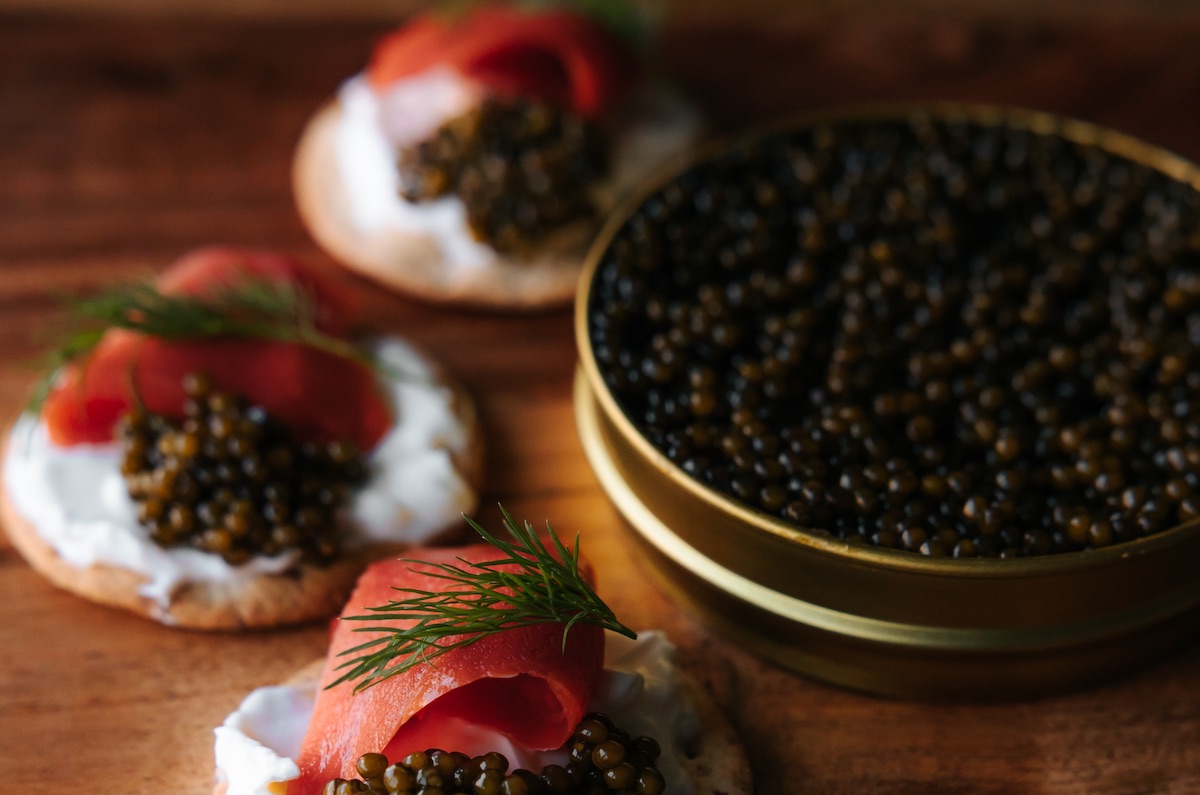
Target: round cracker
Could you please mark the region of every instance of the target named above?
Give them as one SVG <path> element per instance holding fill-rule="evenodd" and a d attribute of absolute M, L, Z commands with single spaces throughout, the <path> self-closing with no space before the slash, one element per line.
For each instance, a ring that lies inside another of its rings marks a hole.
<path fill-rule="evenodd" d="M 350 205 L 336 162 L 335 139 L 342 109 L 335 100 L 319 110 L 308 122 L 298 145 L 293 166 L 293 187 L 298 210 L 315 240 L 344 266 L 389 288 L 431 301 L 495 309 L 530 310 L 566 304 L 573 300 L 583 258 L 596 226 L 580 222 L 554 234 L 528 258 L 499 257 L 487 266 L 469 266 L 450 261 L 434 237 L 425 233 L 387 228 L 363 232 L 351 218 Z"/>
<path fill-rule="evenodd" d="M 684 765 L 696 784 L 697 795 L 750 795 L 754 791 L 751 771 L 747 755 L 736 730 L 726 717 L 726 713 L 699 680 L 684 672 L 684 685 L 702 727 L 693 747 L 688 750 L 688 757 Z"/>
<path fill-rule="evenodd" d="M 260 629 L 303 623 L 333 616 L 342 608 L 362 570 L 372 561 L 402 553 L 412 545 L 397 543 L 375 543 L 355 551 L 326 566 L 304 564 L 277 574 L 266 574 L 235 582 L 182 582 L 172 593 L 166 606 L 138 592 L 149 579 L 137 572 L 101 562 L 81 569 L 63 559 L 14 504 L 6 482 L 0 493 L 0 519 L 15 547 L 31 566 L 59 588 L 101 604 L 125 609 L 171 626 L 202 630 Z M 468 441 L 460 454 L 451 454 L 456 469 L 476 494 L 481 490 L 484 443 L 474 404 L 461 385 L 437 363 L 423 356 L 436 381 L 450 390 L 452 411 L 462 424 Z M 457 521 L 423 545 L 455 541 L 465 528 Z M 14 443 L 10 431 L 0 455 L 7 456 L 7 445 Z"/>
<path fill-rule="evenodd" d="M 695 784 L 695 795 L 751 795 L 754 791 L 749 761 L 740 739 L 713 695 L 698 678 L 685 671 L 680 671 L 685 691 L 698 718 L 701 730 L 693 745 L 687 751 L 687 758 L 683 764 Z M 294 687 L 316 687 L 324 670 L 325 659 L 317 659 L 304 666 L 281 684 Z M 214 795 L 225 795 L 228 786 L 223 782 L 216 782 Z"/>

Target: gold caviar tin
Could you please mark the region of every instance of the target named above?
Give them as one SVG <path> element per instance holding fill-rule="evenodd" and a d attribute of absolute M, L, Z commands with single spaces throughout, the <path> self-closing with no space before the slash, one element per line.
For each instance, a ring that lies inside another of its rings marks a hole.
<path fill-rule="evenodd" d="M 888 696 L 934 700 L 997 700 L 1027 698 L 1089 686 L 1147 661 L 1193 636 L 1200 623 L 1200 521 L 1102 549 L 1009 560 L 936 558 L 849 543 L 781 521 L 711 489 L 684 473 L 641 434 L 606 387 L 589 340 L 588 310 L 596 271 L 613 238 L 642 202 L 688 168 L 763 137 L 829 122 L 923 118 L 1007 126 L 1094 146 L 1145 165 L 1200 190 L 1200 168 L 1172 154 L 1111 130 L 1041 113 L 992 107 L 931 105 L 865 109 L 803 116 L 708 146 L 648 184 L 609 219 L 588 256 L 576 302 L 576 332 L 580 358 L 573 397 L 582 445 L 601 485 L 624 519 L 639 555 L 662 586 L 728 640 L 795 671 L 841 686 Z"/>

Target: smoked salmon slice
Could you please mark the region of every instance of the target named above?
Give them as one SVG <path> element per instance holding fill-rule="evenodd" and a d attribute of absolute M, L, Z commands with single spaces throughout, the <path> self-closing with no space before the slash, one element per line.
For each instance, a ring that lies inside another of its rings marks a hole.
<path fill-rule="evenodd" d="M 602 115 L 616 104 L 636 72 L 635 61 L 629 49 L 600 25 L 576 13 L 561 9 L 533 11 L 496 4 L 478 8 L 462 19 L 450 19 L 433 15 L 421 16 L 379 42 L 367 71 L 370 82 L 378 89 L 439 65 L 450 67 L 504 95 L 530 97 L 567 107 L 588 118 Z"/>
<path fill-rule="evenodd" d="M 564 647 L 563 624 L 545 624 L 514 628 L 492 634 L 380 682 L 356 694 L 350 682 L 323 689 L 341 676 L 338 666 L 349 658 L 338 655 L 371 639 L 376 634 L 355 631 L 365 622 L 337 621 L 312 718 L 298 760 L 301 776 L 289 785 L 288 795 L 316 795 L 330 778 L 353 778 L 355 761 L 365 752 L 382 752 L 396 761 L 408 753 L 444 746 L 447 741 L 438 725 L 456 721 L 499 732 L 521 748 L 547 750 L 562 747 L 585 712 L 603 664 L 603 629 L 579 623 L 570 629 Z M 363 615 L 367 609 L 401 597 L 395 587 L 440 592 L 447 584 L 412 561 L 391 560 L 375 564 L 363 574 L 342 615 Z M 482 544 L 458 549 L 425 551 L 420 558 L 431 563 L 480 562 L 496 559 L 496 547 Z"/>
<path fill-rule="evenodd" d="M 67 365 L 41 410 L 53 442 L 64 446 L 112 441 L 116 420 L 134 405 L 131 383 L 150 412 L 182 417 L 184 400 L 182 378 L 190 372 L 206 372 L 222 390 L 238 394 L 263 407 L 290 426 L 298 438 L 320 442 L 350 440 L 366 451 L 375 445 L 391 424 L 390 412 L 378 392 L 375 374 L 365 364 L 300 344 L 257 339 L 215 338 L 190 341 L 167 341 L 116 328 L 107 332 L 98 346 L 84 360 Z M 201 250 L 185 257 L 161 275 L 156 284 L 161 293 L 203 296 L 214 288 L 228 287 L 249 277 L 295 284 L 313 298 L 316 326 L 331 335 L 344 335 L 353 323 L 354 295 L 294 259 L 271 253 L 222 248 Z"/>

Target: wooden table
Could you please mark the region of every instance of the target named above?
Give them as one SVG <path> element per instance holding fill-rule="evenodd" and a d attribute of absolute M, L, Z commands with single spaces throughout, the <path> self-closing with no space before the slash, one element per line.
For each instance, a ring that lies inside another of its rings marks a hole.
<path fill-rule="evenodd" d="M 96 23 L 0 16 L 0 413 L 15 415 L 33 378 L 29 366 L 59 315 L 54 296 L 144 274 L 194 246 L 218 241 L 283 249 L 323 262 L 292 209 L 288 177 L 291 149 L 305 118 L 362 60 L 378 26 L 349 23 Z M 490 452 L 482 519 L 494 523 L 498 499 L 514 513 L 583 535 L 585 548 L 600 565 L 600 590 L 634 627 L 664 626 L 676 640 L 684 657 L 727 685 L 728 711 L 746 741 L 762 793 L 1127 793 L 1200 791 L 1200 646 L 1194 645 L 1119 682 L 1085 693 L 1015 705 L 953 706 L 891 702 L 833 689 L 777 670 L 713 639 L 644 582 L 619 537 L 618 521 L 582 457 L 573 426 L 570 383 L 575 358 L 569 312 L 512 317 L 441 310 L 375 291 L 368 301 L 368 321 L 418 340 L 457 372 L 476 395 L 487 423 Z M 886 11 L 867 19 L 793 15 L 786 24 L 749 25 L 733 30 L 681 25 L 667 30 L 664 59 L 728 127 L 785 111 L 843 102 L 937 98 L 1025 104 L 1110 124 L 1193 157 L 1200 157 L 1200 21 L 1194 17 L 1005 23 L 999 27 L 965 21 L 916 22 Z M 323 651 L 323 627 L 234 635 L 179 632 L 81 601 L 49 586 L 0 540 L 0 780 L 5 792 L 209 792 L 212 730 L 250 688 L 278 680 Z"/>

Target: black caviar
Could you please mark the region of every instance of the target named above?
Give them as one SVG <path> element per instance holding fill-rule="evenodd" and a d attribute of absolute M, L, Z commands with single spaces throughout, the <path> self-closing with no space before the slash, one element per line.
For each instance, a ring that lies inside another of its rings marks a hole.
<path fill-rule="evenodd" d="M 337 513 L 353 487 L 364 479 L 366 470 L 361 456 L 351 443 L 321 445 L 293 440 L 288 428 L 257 406 L 248 405 L 243 399 L 214 389 L 210 377 L 194 373 L 183 380 L 186 399 L 182 421 L 136 408 L 122 417 L 117 434 L 123 446 L 122 472 L 137 509 L 138 519 L 153 541 L 164 547 L 187 546 L 222 555 L 227 562 L 239 565 L 255 555 L 275 555 L 294 550 L 309 562 L 326 563 L 339 553 Z"/>
<path fill-rule="evenodd" d="M 607 172 L 606 151 L 596 126 L 568 111 L 528 100 L 489 98 L 477 108 L 444 124 L 427 140 L 399 152 L 400 195 L 408 201 L 423 202 L 449 195 L 459 196 L 466 208 L 468 224 L 475 237 L 505 254 L 524 253 L 536 247 L 546 234 L 574 221 L 596 218 L 588 188 Z"/>
<path fill-rule="evenodd" d="M 893 122 L 828 124 L 768 137 L 698 165 L 646 199 L 616 234 L 595 275 L 589 313 L 589 334 L 602 375 L 625 412 L 655 446 L 692 477 L 770 515 L 853 542 L 953 557 L 1017 557 L 1104 547 L 1158 532 L 1200 516 L 1200 198 L 1194 188 L 1125 157 L 1052 134 L 922 116 Z"/>
<path fill-rule="evenodd" d="M 666 790 L 666 781 L 654 765 L 660 754 L 659 742 L 649 737 L 633 738 L 602 713 L 591 713 L 582 718 L 566 748 L 569 760 L 565 765 L 550 764 L 537 773 L 523 769 L 509 770 L 509 761 L 504 755 L 494 752 L 472 758 L 464 754 L 434 749 L 412 753 L 393 764 L 381 753 L 367 753 L 358 759 L 356 765 L 360 779 L 334 779 L 326 783 L 320 795 L 352 795 L 356 793 L 373 793 L 377 795 L 448 795 L 453 792 L 474 795 L 662 795 Z"/>

